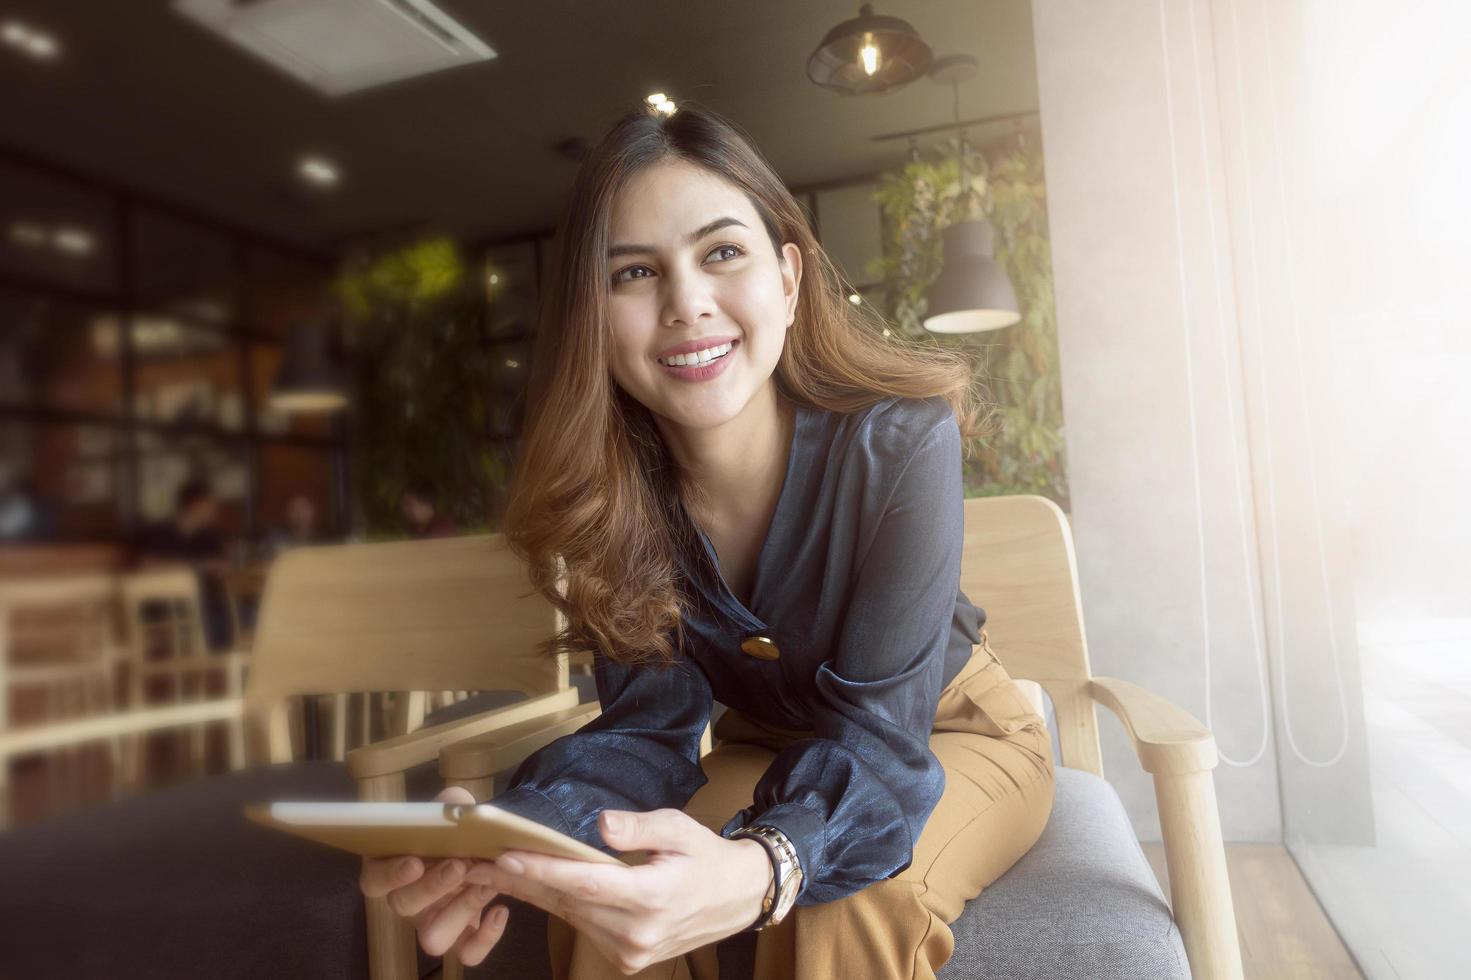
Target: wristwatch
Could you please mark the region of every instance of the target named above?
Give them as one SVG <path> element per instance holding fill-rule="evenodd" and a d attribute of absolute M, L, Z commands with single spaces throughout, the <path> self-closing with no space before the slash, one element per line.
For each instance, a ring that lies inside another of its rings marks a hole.
<path fill-rule="evenodd" d="M 766 848 L 773 867 L 773 879 L 762 904 L 762 913 L 747 931 L 760 931 L 769 926 L 778 924 L 786 917 L 802 887 L 803 874 L 795 848 L 789 839 L 781 830 L 769 825 L 753 824 L 734 831 L 730 839 L 752 838 Z"/>

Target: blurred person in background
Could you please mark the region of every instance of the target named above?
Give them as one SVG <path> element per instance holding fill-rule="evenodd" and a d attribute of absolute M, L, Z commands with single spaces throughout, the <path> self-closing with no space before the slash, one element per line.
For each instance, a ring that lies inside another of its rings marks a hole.
<path fill-rule="evenodd" d="M 411 483 L 405 488 L 401 496 L 401 506 L 410 536 L 416 538 L 431 538 L 451 536 L 457 532 L 456 526 L 450 518 L 438 511 L 436 488 L 426 481 L 419 480 Z"/>
<path fill-rule="evenodd" d="M 54 512 L 40 497 L 31 483 L 23 479 L 7 476 L 0 479 L 0 541 L 15 542 L 44 540 L 55 536 Z"/>
<path fill-rule="evenodd" d="M 206 640 L 212 650 L 227 650 L 231 645 L 232 631 L 228 596 L 220 575 L 230 567 L 225 539 L 219 524 L 219 500 L 208 480 L 193 478 L 182 483 L 176 493 L 175 509 L 171 518 L 148 529 L 140 537 L 137 548 L 140 560 L 144 565 L 189 564 L 198 574 Z"/>
<path fill-rule="evenodd" d="M 288 499 L 285 509 L 285 523 L 268 532 L 262 550 L 264 558 L 273 559 L 283 552 L 299 546 L 323 543 L 327 540 L 318 523 L 318 514 L 315 502 L 305 492 L 296 492 Z"/>

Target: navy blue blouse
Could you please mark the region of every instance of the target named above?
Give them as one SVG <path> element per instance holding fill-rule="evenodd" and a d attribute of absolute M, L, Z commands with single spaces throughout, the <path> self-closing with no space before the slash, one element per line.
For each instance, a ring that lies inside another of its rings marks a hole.
<path fill-rule="evenodd" d="M 699 544 L 680 558 L 696 607 L 686 610 L 686 658 L 669 668 L 627 666 L 594 654 L 601 714 L 587 726 L 536 751 L 517 769 L 506 792 L 492 801 L 607 851 L 596 828 L 599 811 L 681 808 L 707 779 L 699 766 L 699 745 L 714 699 L 768 725 L 812 734 L 781 750 L 756 786 L 752 805 L 731 817 L 722 835 L 755 821 L 778 826 L 794 842 L 805 875 L 798 905 L 839 899 L 909 867 L 913 846 L 944 788 L 944 771 L 927 745 L 940 693 L 970 657 L 986 615 L 958 589 L 964 518 L 959 424 L 945 400 L 935 399 L 888 398 L 852 414 L 799 405 L 786 475 L 755 570 L 750 608 L 740 604 L 721 577 L 714 547 L 694 522 Z M 777 660 L 759 659 L 741 651 L 743 639 L 767 636 L 781 652 Z"/>

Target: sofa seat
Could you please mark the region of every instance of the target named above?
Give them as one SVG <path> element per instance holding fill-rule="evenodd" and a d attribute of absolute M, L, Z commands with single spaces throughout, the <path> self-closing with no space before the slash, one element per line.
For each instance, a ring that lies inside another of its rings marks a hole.
<path fill-rule="evenodd" d="M 940 980 L 1187 980 L 1191 975 L 1181 935 L 1115 790 L 1104 779 L 1082 770 L 1056 767 L 1056 801 L 1046 829 L 1036 845 L 978 898 L 970 902 L 952 927 L 956 942 L 953 958 L 937 973 Z"/>

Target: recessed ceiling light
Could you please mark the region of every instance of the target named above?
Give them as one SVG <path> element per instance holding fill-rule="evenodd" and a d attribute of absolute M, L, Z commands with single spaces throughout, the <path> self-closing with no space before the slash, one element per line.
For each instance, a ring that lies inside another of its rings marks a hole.
<path fill-rule="evenodd" d="M 72 226 L 60 226 L 53 231 L 53 244 L 57 250 L 73 256 L 83 256 L 91 254 L 95 247 L 95 240 L 92 234 L 86 230 Z"/>
<path fill-rule="evenodd" d="M 334 186 L 338 183 L 339 175 L 337 168 L 331 162 L 319 157 L 312 156 L 302 159 L 297 170 L 302 178 L 319 186 L 326 187 Z"/>
<path fill-rule="evenodd" d="M 849 302 L 854 305 L 860 305 L 862 301 L 861 295 L 855 292 L 848 295 Z"/>
<path fill-rule="evenodd" d="M 8 231 L 10 242 L 20 246 L 30 248 L 42 247 L 46 244 L 47 234 L 44 226 L 33 222 L 23 221 L 15 221 L 10 224 Z"/>
<path fill-rule="evenodd" d="M 38 60 L 48 60 L 55 57 L 59 52 L 59 44 L 53 35 L 30 27 L 22 22 L 12 20 L 0 25 L 0 40 Z"/>
<path fill-rule="evenodd" d="M 655 93 L 646 96 L 646 102 L 651 106 L 657 107 L 662 102 L 668 101 L 664 93 Z"/>

